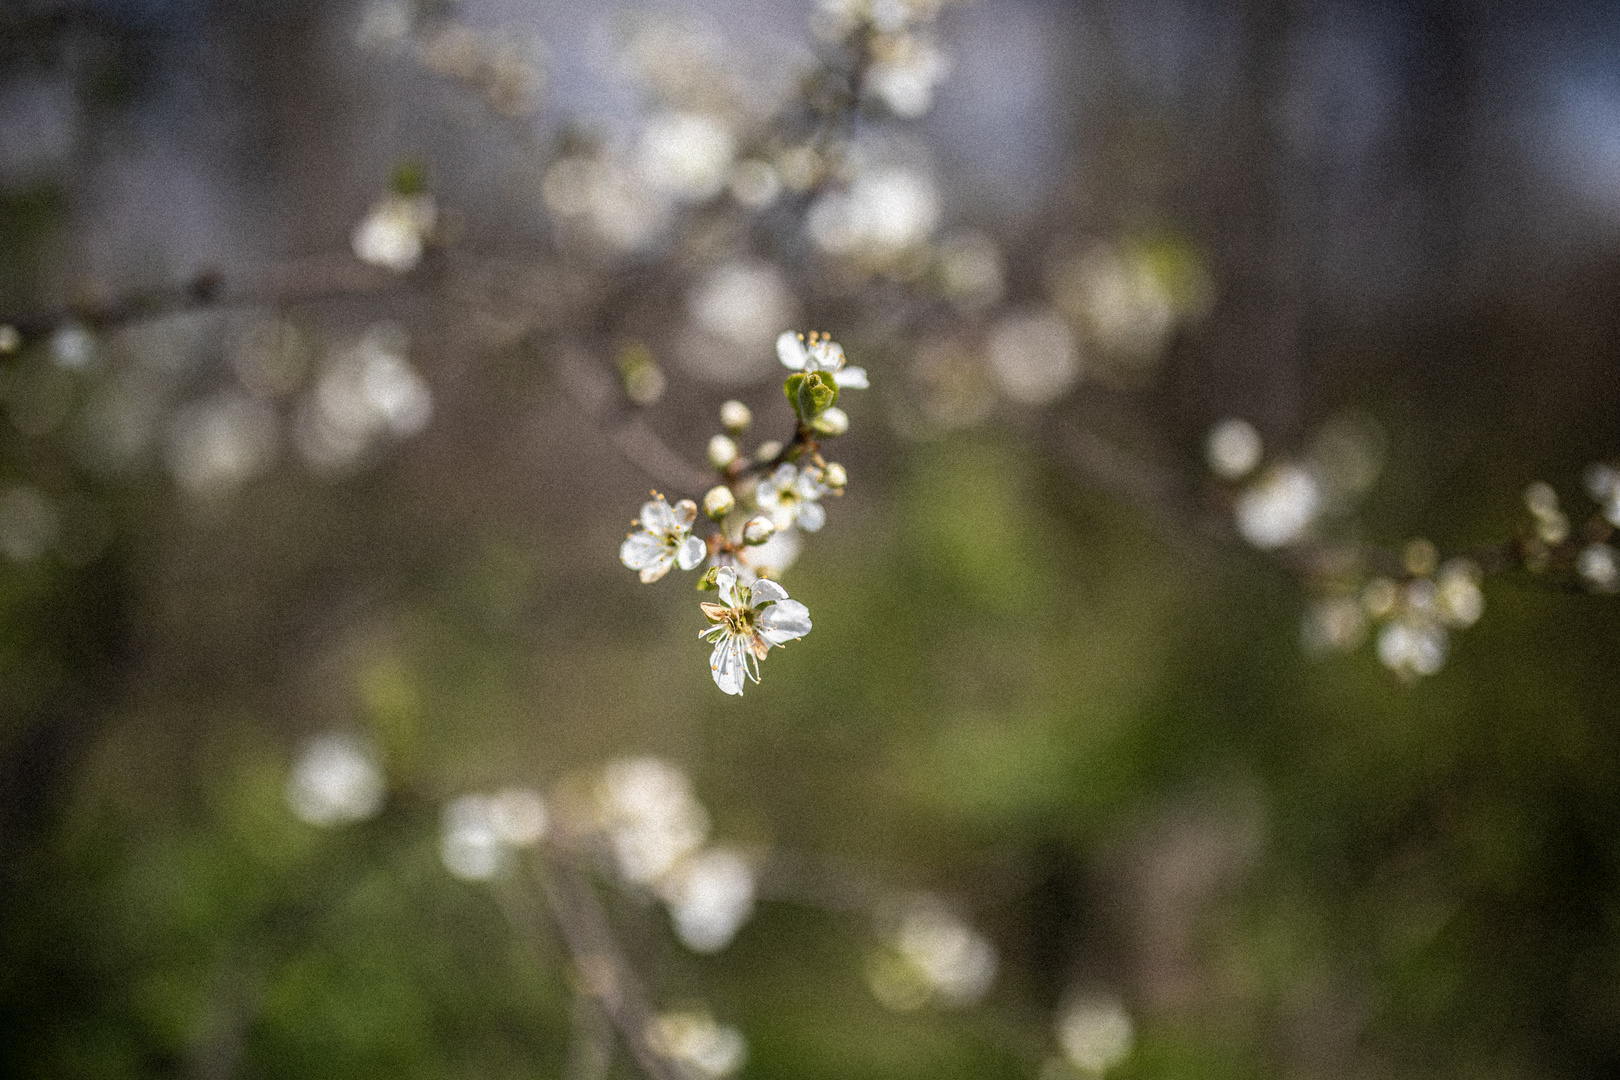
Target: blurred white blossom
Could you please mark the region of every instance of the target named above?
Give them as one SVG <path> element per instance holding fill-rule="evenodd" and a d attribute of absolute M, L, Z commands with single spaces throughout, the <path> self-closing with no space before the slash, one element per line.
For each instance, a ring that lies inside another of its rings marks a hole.
<path fill-rule="evenodd" d="M 502 868 L 504 861 L 504 847 L 496 827 L 490 799 L 481 795 L 463 795 L 446 804 L 443 814 L 440 843 L 441 860 L 451 874 L 464 880 L 481 881 L 494 877 Z"/>
<path fill-rule="evenodd" d="M 714 116 L 689 112 L 664 112 L 650 118 L 642 133 L 638 151 L 638 167 L 641 174 L 654 189 L 679 201 L 696 202 L 708 199 L 719 193 L 727 180 L 735 152 L 735 140 L 729 128 Z"/>
<path fill-rule="evenodd" d="M 991 988 L 997 968 L 997 954 L 989 940 L 930 896 L 911 903 L 900 916 L 890 945 L 873 956 L 867 972 L 869 984 L 875 996 L 887 1007 L 903 1011 L 917 1008 L 931 1000 L 955 1007 L 977 1002 Z"/>
<path fill-rule="evenodd" d="M 756 500 L 761 509 L 770 514 L 777 531 L 783 531 L 796 526 L 808 532 L 818 531 L 825 523 L 826 513 L 819 500 L 831 490 L 823 481 L 821 470 L 813 466 L 800 467 L 785 462 L 759 483 Z"/>
<path fill-rule="evenodd" d="M 413 269 L 423 256 L 425 239 L 431 234 L 437 219 L 436 204 L 431 196 L 390 194 L 373 204 L 367 216 L 354 230 L 351 241 L 354 254 L 363 261 L 400 273 Z"/>
<path fill-rule="evenodd" d="M 847 189 L 823 195 L 811 206 L 806 224 L 814 244 L 833 255 L 866 257 L 882 263 L 926 241 L 937 226 L 941 212 L 940 199 L 932 179 L 914 169 L 898 166 L 881 166 L 859 173 Z"/>
<path fill-rule="evenodd" d="M 407 343 L 402 330 L 390 324 L 376 324 L 353 347 L 337 354 L 322 373 L 306 406 L 298 433 L 298 447 L 307 461 L 319 468 L 339 468 L 353 462 L 376 440 L 385 436 L 404 438 L 418 433 L 432 417 L 432 392 L 405 357 Z"/>
<path fill-rule="evenodd" d="M 758 579 L 761 574 L 774 578 L 780 578 L 796 561 L 802 549 L 803 541 L 801 534 L 793 529 L 783 529 L 775 532 L 765 543 L 747 548 L 741 553 L 735 568 L 739 581 L 748 584 Z"/>
<path fill-rule="evenodd" d="M 1608 544 L 1592 543 L 1583 548 L 1577 557 L 1576 571 L 1592 591 L 1602 593 L 1620 593 L 1620 552 Z"/>
<path fill-rule="evenodd" d="M 370 818 L 380 809 L 385 792 L 382 772 L 369 748 L 357 739 L 341 733 L 328 733 L 313 738 L 304 746 L 291 773 L 286 792 L 288 804 L 299 819 L 313 825 L 330 826 Z"/>
<path fill-rule="evenodd" d="M 1447 631 L 1438 621 L 1417 614 L 1401 615 L 1390 621 L 1380 631 L 1377 641 L 1377 652 L 1380 662 L 1398 674 L 1407 677 L 1431 675 L 1439 671 L 1446 659 L 1449 645 Z"/>
<path fill-rule="evenodd" d="M 683 1076 L 696 1080 L 718 1080 L 737 1071 L 746 1060 L 746 1042 L 736 1029 L 717 1023 L 704 1012 L 673 1012 L 659 1015 L 651 1022 L 645 1035 L 649 1046 L 658 1054 L 673 1063 Z"/>
<path fill-rule="evenodd" d="M 652 756 L 615 759 L 604 769 L 598 792 L 599 815 L 620 874 L 632 884 L 651 885 L 704 844 L 709 830 L 708 814 L 692 795 L 688 779 L 677 767 Z"/>
<path fill-rule="evenodd" d="M 1218 423 L 1210 431 L 1206 445 L 1206 459 L 1211 470 L 1224 479 L 1233 480 L 1246 476 L 1259 465 L 1264 447 L 1259 432 L 1249 423 L 1241 419 L 1229 418 Z"/>
<path fill-rule="evenodd" d="M 937 86 L 943 81 L 949 70 L 947 58 L 927 36 L 915 34 L 904 34 L 885 39 L 874 49 L 875 59 L 868 70 L 867 85 L 897 116 L 908 119 L 920 118 L 932 107 Z"/>
<path fill-rule="evenodd" d="M 684 945 L 696 952 L 711 953 L 723 949 L 752 914 L 755 894 L 754 870 L 740 854 L 723 848 L 707 848 L 683 860 L 659 886 L 660 894 L 668 904 L 676 933 Z"/>
<path fill-rule="evenodd" d="M 1032 407 L 1049 403 L 1060 397 L 1075 385 L 1081 374 L 1080 357 L 1073 334 L 1064 322 L 1048 310 L 1036 309 L 1006 314 L 991 328 L 987 343 L 987 357 L 992 378 L 1003 396 L 1014 404 Z"/>
<path fill-rule="evenodd" d="M 237 392 L 228 392 L 213 399 L 192 404 L 177 414 L 171 424 L 166 458 L 170 472 L 184 489 L 197 496 L 218 496 L 263 472 L 273 462 L 278 442 L 278 422 L 276 414 L 267 404 Z"/>
<path fill-rule="evenodd" d="M 1235 519 L 1240 534 L 1253 546 L 1265 550 L 1287 546 L 1304 539 L 1322 510 L 1322 491 L 1319 483 L 1311 472 L 1299 465 L 1281 464 L 1267 470 L 1239 496 L 1235 506 Z"/>
<path fill-rule="evenodd" d="M 1085 1072 L 1101 1074 L 1121 1063 L 1129 1054 L 1134 1044 L 1134 1026 L 1129 1014 L 1118 1000 L 1110 996 L 1088 996 L 1074 999 L 1062 1009 L 1055 1023 L 1059 1043 L 1068 1061 Z"/>
<path fill-rule="evenodd" d="M 561 220 L 582 222 L 598 239 L 617 251 L 628 252 L 646 249 L 663 233 L 670 221 L 670 201 L 613 161 L 573 155 L 556 161 L 544 174 L 541 193 L 548 209 Z"/>
<path fill-rule="evenodd" d="M 50 354 L 54 363 L 61 367 L 76 370 L 89 367 L 95 359 L 97 344 L 94 335 L 82 325 L 73 321 L 67 321 L 57 328 L 50 337 Z"/>

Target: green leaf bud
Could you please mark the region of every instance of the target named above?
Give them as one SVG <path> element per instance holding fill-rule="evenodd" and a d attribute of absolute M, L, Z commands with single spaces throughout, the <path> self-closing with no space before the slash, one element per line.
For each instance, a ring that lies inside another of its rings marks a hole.
<path fill-rule="evenodd" d="M 820 371 L 816 371 L 797 377 L 801 379 L 793 395 L 794 409 L 802 420 L 811 422 L 832 407 L 838 395 L 838 388 L 830 376 Z"/>

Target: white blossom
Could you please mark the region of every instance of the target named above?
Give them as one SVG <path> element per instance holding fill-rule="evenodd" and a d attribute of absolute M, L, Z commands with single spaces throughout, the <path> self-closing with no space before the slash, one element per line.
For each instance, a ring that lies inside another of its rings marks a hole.
<path fill-rule="evenodd" d="M 701 603 L 702 612 L 714 624 L 698 635 L 714 643 L 711 659 L 711 672 L 716 683 L 726 694 L 742 695 L 747 679 L 759 682 L 758 665 L 772 646 L 780 646 L 809 632 L 812 627 L 807 608 L 802 603 L 790 599 L 783 587 L 768 579 L 761 579 L 750 585 L 740 583 L 735 568 L 723 566 L 718 569 L 716 577 L 721 603 Z"/>
<path fill-rule="evenodd" d="M 666 112 L 652 118 L 642 133 L 638 164 L 643 177 L 657 190 L 681 201 L 701 202 L 717 194 L 725 183 L 735 154 L 735 139 L 728 127 L 717 119 L 700 113 Z"/>
<path fill-rule="evenodd" d="M 1221 478 L 1234 480 L 1246 476 L 1259 464 L 1263 451 L 1263 443 L 1259 433 L 1249 422 L 1236 418 L 1230 418 L 1220 422 L 1210 431 L 1206 445 L 1206 458 L 1210 468 Z"/>
<path fill-rule="evenodd" d="M 832 489 L 824 483 L 822 471 L 814 466 L 800 468 L 790 463 L 784 463 L 758 484 L 755 499 L 761 509 L 770 514 L 776 529 L 780 531 L 796 525 L 807 532 L 816 532 L 825 524 L 826 512 L 818 500 Z"/>
<path fill-rule="evenodd" d="M 703 509 L 706 515 L 712 519 L 717 520 L 722 519 L 736 507 L 736 499 L 734 494 L 727 485 L 717 485 L 709 490 L 705 495 L 703 502 Z"/>
<path fill-rule="evenodd" d="M 752 412 L 747 405 L 740 401 L 732 399 L 723 403 L 720 410 L 720 417 L 722 425 L 729 431 L 733 433 L 740 433 L 744 431 L 751 425 L 753 418 Z"/>
<path fill-rule="evenodd" d="M 299 819 L 313 825 L 328 826 L 370 818 L 381 806 L 384 794 L 383 776 L 368 748 L 355 739 L 339 733 L 317 736 L 307 744 L 292 771 L 286 793 L 289 806 Z"/>
<path fill-rule="evenodd" d="M 1467 627 L 1478 621 L 1484 610 L 1484 596 L 1479 584 L 1481 573 L 1478 565 L 1467 559 L 1453 559 L 1442 566 L 1436 576 L 1435 593 L 1435 607 L 1441 619 L 1450 626 Z"/>
<path fill-rule="evenodd" d="M 740 554 L 735 566 L 739 581 L 749 585 L 761 575 L 779 579 L 796 561 L 802 549 L 802 536 L 796 529 L 778 530 L 763 544 L 748 547 Z"/>
<path fill-rule="evenodd" d="M 1607 544 L 1593 543 L 1584 548 L 1577 557 L 1576 570 L 1592 591 L 1602 593 L 1620 592 L 1620 552 Z"/>
<path fill-rule="evenodd" d="M 923 116 L 932 106 L 936 87 L 944 80 L 949 68 L 946 56 L 925 37 L 917 35 L 905 35 L 890 40 L 868 72 L 868 85 L 898 117 L 913 119 Z"/>
<path fill-rule="evenodd" d="M 1062 1011 L 1056 1023 L 1058 1040 L 1068 1060 L 1078 1068 L 1089 1073 L 1101 1074 L 1123 1061 L 1129 1054 L 1134 1043 L 1134 1027 L 1128 1013 L 1117 999 L 1110 997 L 1088 997 L 1073 1001 Z"/>
<path fill-rule="evenodd" d="M 1237 528 L 1244 538 L 1255 547 L 1268 550 L 1289 545 L 1302 539 L 1315 521 L 1322 508 L 1322 494 L 1320 484 L 1310 472 L 1297 465 L 1286 464 L 1269 469 L 1239 497 L 1235 509 Z"/>
<path fill-rule="evenodd" d="M 1055 401 L 1074 386 L 1082 374 L 1081 357 L 1073 333 L 1065 322 L 1048 308 L 1017 311 L 1002 317 L 990 331 L 986 344 L 986 357 L 991 375 L 1003 396 L 1016 405 L 1039 406 Z"/>
<path fill-rule="evenodd" d="M 746 1057 L 746 1043 L 737 1029 L 718 1024 L 706 1014 L 693 1012 L 662 1013 L 650 1023 L 645 1034 L 648 1043 L 653 1050 L 676 1065 L 682 1075 L 697 1080 L 719 1080 L 740 1068 Z"/>
<path fill-rule="evenodd" d="M 876 168 L 860 173 L 846 190 L 833 191 L 819 197 L 809 210 L 806 227 L 815 245 L 835 255 L 862 256 L 882 262 L 890 261 L 921 244 L 934 232 L 941 215 L 941 198 L 930 176 L 899 166 Z"/>
<path fill-rule="evenodd" d="M 1381 663 L 1406 678 L 1435 674 L 1444 664 L 1448 650 L 1448 636 L 1445 628 L 1432 618 L 1419 614 L 1409 614 L 1397 618 L 1386 624 L 1380 632 L 1377 641 L 1377 653 Z"/>
<path fill-rule="evenodd" d="M 353 251 L 362 261 L 400 273 L 414 269 L 423 255 L 425 238 L 431 233 L 437 218 L 436 204 L 429 195 L 389 195 L 375 203 L 366 217 L 355 229 L 351 238 Z"/>
<path fill-rule="evenodd" d="M 968 1004 L 978 1000 L 989 989 L 997 966 L 995 949 L 987 939 L 961 920 L 936 906 L 924 905 L 908 913 L 901 922 L 897 942 L 900 952 L 917 970 L 940 997 L 950 1003 Z"/>
<path fill-rule="evenodd" d="M 690 854 L 700 849 L 707 837 L 709 824 L 705 809 L 693 798 L 687 776 L 674 766 L 656 757 L 619 758 L 606 766 L 598 792 L 599 810 L 619 872 L 627 881 L 647 886 L 661 879 Z"/>
<path fill-rule="evenodd" d="M 841 346 L 822 333 L 812 332 L 808 335 L 786 330 L 777 338 L 776 347 L 779 359 L 788 369 L 807 372 L 824 372 L 832 375 L 835 383 L 839 388 L 867 388 L 869 384 L 865 368 L 846 365 L 845 355 Z"/>
<path fill-rule="evenodd" d="M 690 570 L 702 563 L 707 551 L 704 541 L 690 534 L 697 512 L 696 504 L 690 500 L 681 500 L 672 507 L 659 495 L 643 505 L 640 516 L 641 531 L 630 534 L 621 546 L 620 559 L 626 567 L 639 572 L 642 583 L 651 583 L 663 577 L 676 564 L 683 570 Z"/>
<path fill-rule="evenodd" d="M 444 808 L 440 846 L 441 860 L 451 874 L 464 880 L 475 881 L 489 880 L 501 869 L 505 858 L 504 846 L 496 824 L 490 798 L 480 795 L 464 795 L 451 802 Z"/>
<path fill-rule="evenodd" d="M 701 851 L 684 860 L 660 886 L 660 892 L 667 903 L 676 933 L 684 945 L 696 952 L 713 953 L 723 949 L 752 914 L 755 894 L 754 872 L 745 859 L 734 851 L 716 847 Z"/>

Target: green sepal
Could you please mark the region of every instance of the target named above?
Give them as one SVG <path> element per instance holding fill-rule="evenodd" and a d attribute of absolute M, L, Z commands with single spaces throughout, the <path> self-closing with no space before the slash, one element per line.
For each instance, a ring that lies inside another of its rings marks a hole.
<path fill-rule="evenodd" d="M 817 371 L 803 375 L 794 393 L 795 412 L 803 421 L 810 422 L 834 404 L 838 395 L 838 388 L 830 375 Z"/>
<path fill-rule="evenodd" d="M 706 591 L 718 591 L 717 576 L 718 567 L 710 567 L 707 571 L 698 581 L 696 585 L 696 590 L 701 592 Z"/>

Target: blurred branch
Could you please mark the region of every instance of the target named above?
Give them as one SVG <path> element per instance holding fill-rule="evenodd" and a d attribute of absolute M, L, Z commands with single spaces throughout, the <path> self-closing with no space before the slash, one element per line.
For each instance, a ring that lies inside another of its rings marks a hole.
<path fill-rule="evenodd" d="M 648 1032 L 655 1015 L 644 987 L 619 946 L 605 912 L 588 879 L 565 859 L 556 857 L 537 867 L 537 877 L 550 911 L 576 967 L 583 992 L 599 1004 L 643 1071 L 654 1080 L 684 1080 L 681 1074 L 649 1044 Z"/>
<path fill-rule="evenodd" d="M 342 297 L 379 295 L 414 286 L 413 279 L 371 266 L 344 252 L 302 258 L 275 265 L 257 273 L 231 278 L 217 270 L 203 270 L 181 284 L 139 291 L 108 299 L 79 301 L 62 307 L 10 316 L 0 316 L 0 324 L 12 325 L 27 340 L 45 335 L 62 325 L 73 321 L 92 329 L 111 329 L 133 322 L 196 309 L 292 305 Z"/>
<path fill-rule="evenodd" d="M 606 1076 L 612 1061 L 613 1049 L 611 1025 L 592 997 L 583 993 L 577 993 L 570 1013 L 572 1034 L 564 1080 L 601 1080 Z"/>

